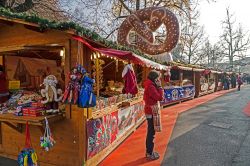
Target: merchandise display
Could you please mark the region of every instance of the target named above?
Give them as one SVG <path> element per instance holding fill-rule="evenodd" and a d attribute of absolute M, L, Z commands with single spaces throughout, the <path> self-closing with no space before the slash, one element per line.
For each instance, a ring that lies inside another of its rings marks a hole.
<path fill-rule="evenodd" d="M 40 138 L 40 141 L 41 147 L 45 149 L 45 151 L 49 151 L 49 149 L 51 149 L 54 145 L 56 142 L 53 138 L 52 135 L 49 125 L 47 118 L 45 116 L 45 131 L 43 137 Z"/>

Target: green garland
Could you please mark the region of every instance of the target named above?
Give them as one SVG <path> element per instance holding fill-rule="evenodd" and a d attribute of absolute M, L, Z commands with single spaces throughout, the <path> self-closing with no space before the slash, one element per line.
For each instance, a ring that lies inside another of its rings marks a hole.
<path fill-rule="evenodd" d="M 98 34 L 97 33 L 86 28 L 80 26 L 80 25 L 73 22 L 61 22 L 51 21 L 47 19 L 39 17 L 39 16 L 35 14 L 19 13 L 14 13 L 12 12 L 8 9 L 0 7 L 0 15 L 9 19 L 19 19 L 23 20 L 27 22 L 34 23 L 38 24 L 40 30 L 52 29 L 63 30 L 61 31 L 68 30 L 72 30 L 70 29 L 76 30 L 77 34 L 80 34 L 87 38 L 94 41 L 105 45 L 106 47 L 124 51 L 129 51 L 134 53 L 145 58 L 158 63 L 162 63 L 160 62 L 159 62 L 153 58 L 147 56 L 141 52 L 139 50 L 124 46 L 116 44 L 115 42 L 107 40 L 103 38 Z"/>

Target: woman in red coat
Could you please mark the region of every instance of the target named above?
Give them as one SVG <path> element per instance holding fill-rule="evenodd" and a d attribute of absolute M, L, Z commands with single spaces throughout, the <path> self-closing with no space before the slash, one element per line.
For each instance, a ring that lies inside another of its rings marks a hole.
<path fill-rule="evenodd" d="M 4 69 L 2 65 L 0 65 L 0 104 L 1 104 L 8 100 L 8 95 L 9 95 L 7 87 L 7 81 L 6 76 L 4 72 Z"/>
<path fill-rule="evenodd" d="M 147 129 L 146 148 L 146 158 L 151 160 L 155 160 L 159 158 L 160 157 L 158 153 L 153 151 L 154 147 L 154 137 L 155 133 L 153 117 L 152 106 L 157 104 L 158 101 L 162 101 L 163 99 L 163 90 L 161 86 L 160 75 L 160 73 L 154 70 L 152 70 L 148 75 L 148 79 L 144 82 L 144 86 L 145 90 L 144 93 L 145 109 L 145 113 L 147 120 L 148 127 Z"/>

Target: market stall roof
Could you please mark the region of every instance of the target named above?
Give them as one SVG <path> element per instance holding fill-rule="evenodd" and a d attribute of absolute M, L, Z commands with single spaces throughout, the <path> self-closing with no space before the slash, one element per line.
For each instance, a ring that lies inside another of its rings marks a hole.
<path fill-rule="evenodd" d="M 173 66 L 170 68 L 174 69 L 178 69 L 188 71 L 192 71 L 194 69 L 190 67 L 180 66 Z"/>
<path fill-rule="evenodd" d="M 198 68 L 193 68 L 193 71 L 201 72 L 205 70 L 206 69 Z"/>
<path fill-rule="evenodd" d="M 89 43 L 81 37 L 79 36 L 73 36 L 73 40 L 74 39 L 82 43 L 91 49 L 91 50 L 99 52 L 106 55 L 126 61 L 130 61 L 136 64 L 145 65 L 148 67 L 149 67 L 161 70 L 167 70 L 168 68 L 167 66 L 163 65 L 160 64 L 145 58 L 127 51 L 123 51 L 107 48 L 98 48 L 94 47 Z"/>
<path fill-rule="evenodd" d="M 170 69 L 171 67 L 170 66 L 162 65 L 153 61 L 151 61 L 143 57 L 139 56 L 135 54 L 133 54 L 134 56 L 138 58 L 142 61 L 143 61 L 143 65 L 144 63 L 147 67 L 151 67 L 159 70 L 165 70 L 165 71 Z"/>
<path fill-rule="evenodd" d="M 35 27 L 40 31 L 44 31 L 48 29 L 60 30 L 73 35 L 77 35 L 82 37 L 92 43 L 96 43 L 97 45 L 111 49 L 130 52 L 130 53 L 127 54 L 131 54 L 133 53 L 143 57 L 152 61 L 156 61 L 155 59 L 148 57 L 138 50 L 137 50 L 133 48 L 120 45 L 119 46 L 116 42 L 110 41 L 102 37 L 98 34 L 97 33 L 79 25 L 73 22 L 61 22 L 51 21 L 47 19 L 38 17 L 37 15 L 32 15 L 24 13 L 14 13 L 7 9 L 0 7 L 0 21 L 17 23 L 25 25 L 27 25 Z M 106 50 L 104 51 L 108 52 L 111 50 Z"/>

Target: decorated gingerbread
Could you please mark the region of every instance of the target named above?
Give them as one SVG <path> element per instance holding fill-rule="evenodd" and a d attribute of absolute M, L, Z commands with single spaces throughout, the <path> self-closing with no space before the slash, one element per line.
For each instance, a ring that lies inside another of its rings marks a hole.
<path fill-rule="evenodd" d="M 121 25 L 118 32 L 118 44 L 125 45 L 131 47 L 135 47 L 139 49 L 143 52 L 151 55 L 155 55 L 171 51 L 175 47 L 178 42 L 180 33 L 179 30 L 179 25 L 178 20 L 174 13 L 164 7 L 148 7 L 150 8 L 145 8 L 137 11 L 128 17 L 126 19 Z M 162 44 L 154 44 L 154 39 L 153 32 L 157 30 L 163 23 L 166 28 L 167 32 L 167 36 Z M 130 44 L 128 40 L 128 36 L 131 30 L 135 31 L 138 35 L 137 36 L 137 45 Z"/>

